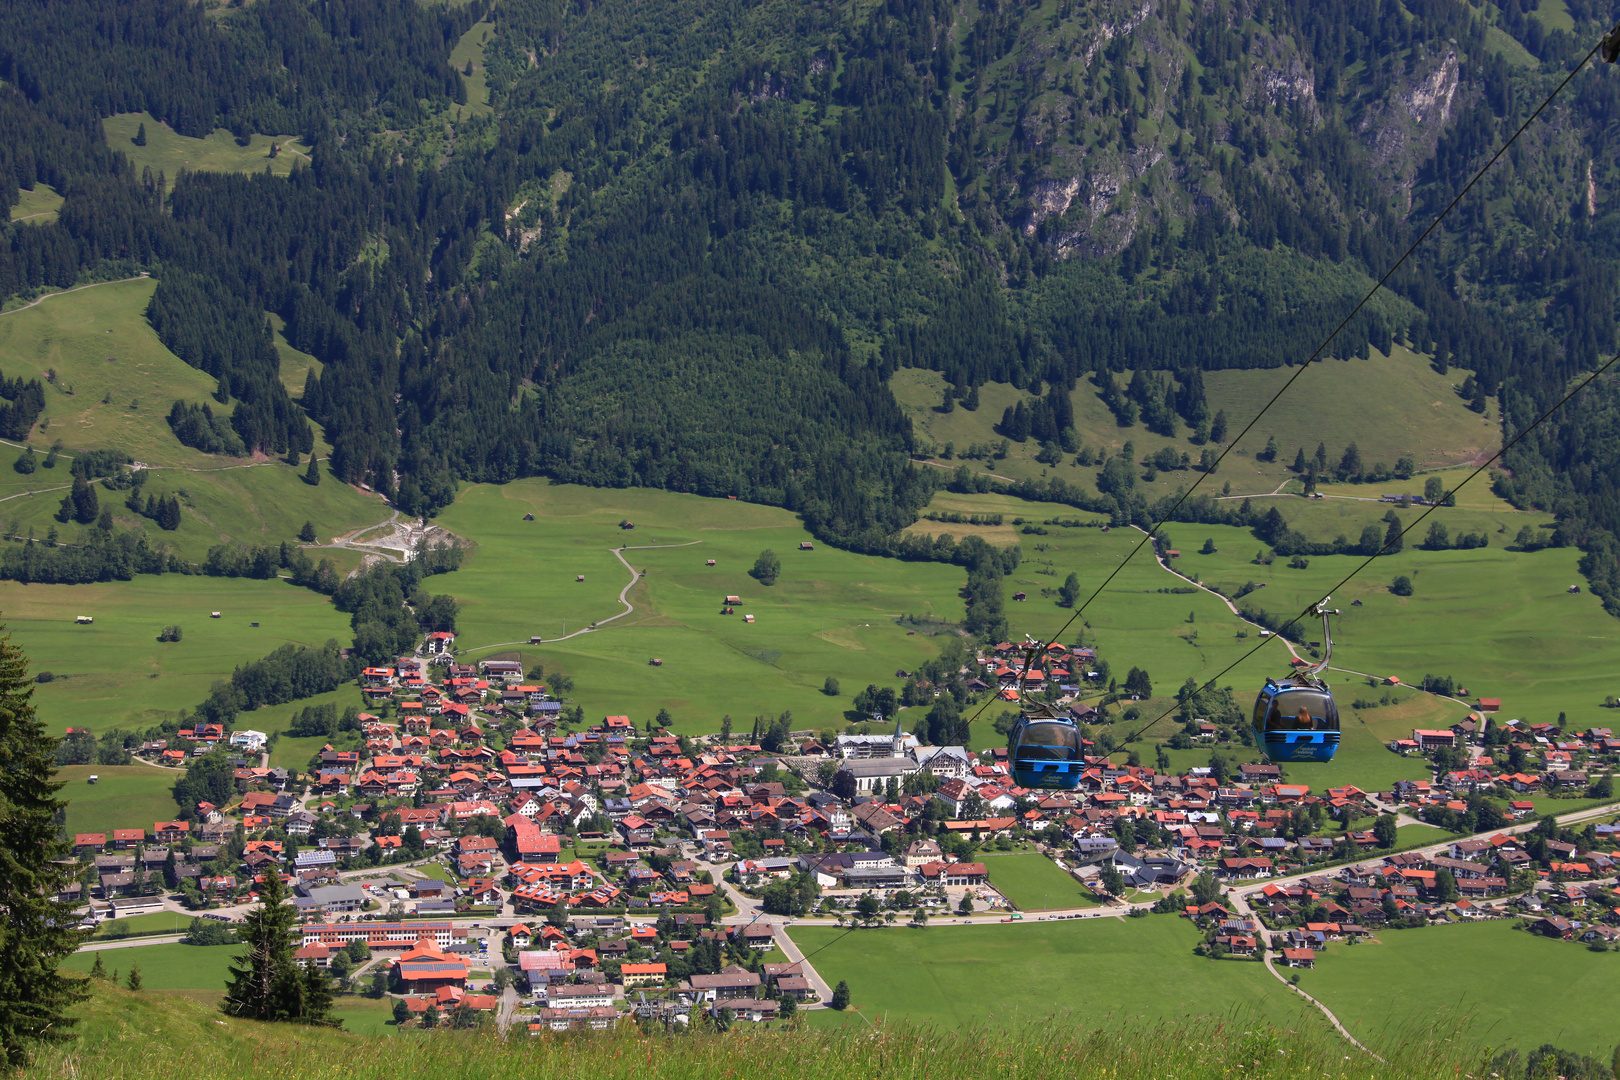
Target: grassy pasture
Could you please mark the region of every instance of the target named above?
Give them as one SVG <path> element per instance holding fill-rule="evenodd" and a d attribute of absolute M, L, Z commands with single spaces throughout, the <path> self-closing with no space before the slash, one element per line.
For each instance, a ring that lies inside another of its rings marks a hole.
<path fill-rule="evenodd" d="M 1033 911 L 1097 906 L 1096 898 L 1047 858 L 1037 853 L 1014 853 L 1004 854 L 982 853 L 978 857 L 985 864 L 992 885 L 1020 910 Z"/>
<path fill-rule="evenodd" d="M 1011 1024 L 1061 1016 L 1095 1025 L 1103 1023 L 1208 1022 L 1237 1017 L 1275 1023 L 1287 1029 L 1312 1028 L 1326 1022 L 1278 983 L 1257 963 L 1205 961 L 1192 955 L 1199 935 L 1187 921 L 1166 916 L 1143 919 L 1094 919 L 1054 922 L 846 931 L 827 927 L 795 926 L 788 932 L 828 982 L 848 981 L 854 1008 L 845 1013 L 806 1013 L 807 1021 L 818 1026 L 865 1025 L 856 1008 L 872 1019 L 932 1024 L 945 1028 Z"/>
<path fill-rule="evenodd" d="M 28 654 L 33 671 L 49 670 L 60 677 L 35 688 L 35 704 L 52 733 L 60 734 L 69 726 L 143 728 L 201 701 L 214 681 L 228 677 L 237 665 L 264 655 L 283 644 L 318 645 L 333 637 L 346 643 L 351 636 L 347 617 L 336 611 L 325 597 L 282 581 L 143 575 L 131 581 L 84 585 L 47 585 L 0 582 L 0 610 L 15 642 Z M 179 643 L 158 643 L 157 634 L 168 623 L 180 624 L 185 635 Z M 79 626 L 72 621 L 78 614 L 93 616 L 94 625 Z M 208 616 L 214 609 L 224 614 L 218 621 Z"/>
<path fill-rule="evenodd" d="M 493 111 L 489 101 L 489 91 L 484 63 L 484 46 L 489 36 L 496 32 L 495 22 L 487 18 L 472 26 L 459 40 L 449 57 L 449 64 L 462 74 L 467 86 L 467 105 L 457 107 L 457 117 L 487 115 Z M 470 75 L 465 71 L 469 62 L 473 65 Z"/>
<path fill-rule="evenodd" d="M 1620 657 L 1612 619 L 1591 594 L 1568 595 L 1567 586 L 1580 582 L 1575 548 L 1512 553 L 1499 547 L 1431 552 L 1414 549 L 1410 542 L 1402 553 L 1381 557 L 1334 594 L 1334 604 L 1345 613 L 1334 621 L 1334 667 L 1417 682 L 1427 673 L 1449 675 L 1468 688 L 1470 700 L 1482 695 L 1502 698 L 1504 719 L 1518 716 L 1552 720 L 1563 710 L 1575 726 L 1605 724 L 1604 696 L 1614 692 L 1612 674 Z M 1245 598 L 1245 603 L 1292 615 L 1333 588 L 1363 560 L 1356 556 L 1312 557 L 1306 569 L 1289 569 L 1280 558 L 1267 567 L 1249 562 L 1259 543 L 1248 533 L 1231 527 L 1172 525 L 1184 538 L 1179 568 L 1231 593 L 1250 580 L 1268 586 Z M 1416 584 L 1413 597 L 1396 597 L 1388 590 L 1392 578 L 1404 573 Z M 1363 691 L 1356 676 L 1340 674 L 1336 680 L 1352 698 Z M 1193 538 L 1214 537 L 1218 552 L 1199 555 Z M 1281 663 L 1281 646 L 1267 646 L 1268 663 Z"/>
<path fill-rule="evenodd" d="M 386 517 L 381 501 L 329 477 L 315 488 L 302 482 L 302 471 L 281 463 L 231 459 L 203 454 L 179 444 L 166 422 L 168 408 L 175 399 L 209 400 L 214 380 L 175 357 L 160 342 L 143 315 L 157 281 L 146 279 L 100 285 L 54 296 L 36 306 L 0 316 L 0 371 L 43 379 L 55 370 L 57 382 L 47 387 L 47 405 L 31 441 L 41 453 L 59 438 L 70 455 L 79 449 L 116 448 L 153 467 L 147 489 L 152 494 L 182 493 L 183 521 L 177 532 L 165 534 L 156 524 L 124 509 L 122 492 L 98 492 L 123 527 L 141 527 L 188 558 L 198 559 L 222 539 L 271 544 L 294 538 L 306 519 L 315 523 L 323 539 Z M 0 466 L 0 526 L 13 535 L 55 528 L 70 543 L 82 528 L 53 522 L 61 491 L 70 483 L 65 466 L 24 476 Z M 283 348 L 284 377 L 295 378 L 299 390 L 312 357 Z"/>
<path fill-rule="evenodd" d="M 724 712 L 746 733 L 754 715 L 792 710 L 796 726 L 841 725 L 851 696 L 870 682 L 895 683 L 894 672 L 937 655 L 938 645 L 924 634 L 911 636 L 893 620 L 907 612 L 958 620 L 963 606 L 956 593 L 965 577 L 959 568 L 925 563 L 902 563 L 821 547 L 802 553 L 797 546 L 810 538 L 793 515 L 777 508 L 648 490 L 609 490 L 553 485 L 541 480 L 469 488 L 440 517 L 441 524 L 479 544 L 462 569 L 432 584 L 460 600 L 458 645 L 472 659 L 510 652 L 573 676 L 588 719 L 621 712 L 644 724 L 661 706 L 669 708 L 683 733 L 715 731 Z M 565 641 L 527 646 L 531 634 L 553 639 L 623 610 L 615 600 L 630 578 L 610 549 L 623 545 L 674 544 L 687 546 L 624 552 L 643 577 L 628 593 L 636 613 Z M 775 587 L 764 587 L 746 575 L 761 549 L 777 551 L 784 569 Z M 834 699 L 820 693 L 828 675 L 840 679 L 842 694 Z M 744 598 L 734 616 L 719 614 L 726 594 Z M 637 523 L 633 532 L 617 527 L 624 518 Z M 758 622 L 745 625 L 742 613 L 756 614 Z"/>
<path fill-rule="evenodd" d="M 145 307 L 156 287 L 155 278 L 102 284 L 47 298 L 36 306 L 0 316 L 0 367 L 10 378 L 19 375 L 45 380 L 50 370 L 57 372 L 56 384 L 47 386 L 45 409 L 32 437 L 42 450 L 57 438 L 72 447 L 115 447 L 154 465 L 203 465 L 210 457 L 181 446 L 166 423 L 167 412 L 174 399 L 205 400 L 215 387 L 213 378 L 189 366 L 164 348 L 144 317 Z M 46 474 L 36 473 L 29 479 L 40 482 Z"/>
<path fill-rule="evenodd" d="M 63 198 L 49 185 L 40 182 L 31 190 L 22 188 L 19 192 L 19 202 L 10 209 L 10 221 L 27 221 L 37 224 L 47 224 L 56 220 L 57 213 L 63 202 Z"/>
<path fill-rule="evenodd" d="M 1620 968 L 1611 954 L 1592 953 L 1578 943 L 1554 941 L 1514 930 L 1508 921 L 1487 923 L 1380 932 L 1376 943 L 1351 947 L 1334 946 L 1319 956 L 1315 969 L 1299 972 L 1301 987 L 1327 1005 L 1357 1038 L 1383 1044 L 1410 1032 L 1411 1024 L 1449 1028 L 1467 1023 L 1475 1037 L 1492 1045 L 1528 1050 L 1547 1042 L 1606 1060 L 1614 1051 L 1614 1032 L 1606 1010 L 1589 1006 L 1620 996 Z"/>
<path fill-rule="evenodd" d="M 1402 454 L 1412 454 L 1422 470 L 1456 466 L 1500 445 L 1498 414 L 1493 401 L 1483 417 L 1468 410 L 1455 391 L 1468 373 L 1458 368 L 1441 377 L 1424 358 L 1396 345 L 1390 355 L 1373 352 L 1368 360 L 1324 361 L 1302 374 L 1285 396 L 1200 490 L 1215 494 L 1229 481 L 1236 495 L 1271 493 L 1290 481 L 1294 450 L 1303 445 L 1308 456 L 1323 441 L 1334 463 L 1349 443 L 1355 441 L 1368 468 L 1381 461 L 1393 465 Z M 981 406 L 973 412 L 958 407 L 948 414 L 937 411 L 946 385 L 942 375 L 933 371 L 902 369 L 891 378 L 889 386 L 921 435 L 941 447 L 950 442 L 958 453 L 974 443 L 999 443 L 993 428 L 1006 408 L 1029 395 L 1009 385 L 993 383 L 980 388 Z M 1175 439 L 1153 434 L 1140 424 L 1122 429 L 1098 396 L 1096 386 L 1086 378 L 1072 392 L 1077 435 L 1086 447 L 1118 454 L 1129 441 L 1138 461 L 1168 445 L 1197 459 L 1202 448 L 1190 442 L 1191 431 L 1182 424 Z M 1298 368 L 1205 373 L 1205 385 L 1210 411 L 1225 410 L 1233 439 Z M 1098 467 L 1074 465 L 1072 458 L 1054 467 L 1033 460 L 1040 447 L 1033 441 L 1011 444 L 1009 458 L 991 463 L 993 473 L 1018 479 L 1051 475 L 1091 488 Z M 1152 499 L 1194 484 L 1199 473 L 1172 471 L 1139 485 Z M 1253 459 L 1273 434 L 1279 443 L 1278 461 L 1267 463 Z M 1366 486 L 1327 486 L 1323 490 L 1363 494 Z M 967 462 L 971 471 L 986 471 L 983 460 Z M 932 459 L 955 469 L 959 461 Z M 1115 375 L 1123 383 L 1131 372 Z"/>
<path fill-rule="evenodd" d="M 137 764 L 126 766 L 66 766 L 57 771 L 56 778 L 66 783 L 59 796 L 69 801 L 65 828 L 69 835 L 82 832 L 110 832 L 124 828 L 142 828 L 150 831 L 156 821 L 171 820 L 179 810 L 170 793 L 174 782 L 182 775 L 180 771 Z M 88 777 L 93 774 L 100 777 L 95 785 L 88 784 Z"/>
<path fill-rule="evenodd" d="M 239 146 L 234 136 L 224 128 L 216 129 L 205 138 L 197 139 L 180 135 L 148 113 L 128 113 L 105 118 L 102 123 L 107 145 L 129 157 L 138 172 L 145 167 L 163 173 L 170 186 L 182 170 L 196 171 L 254 173 L 268 170 L 275 175 L 286 176 L 298 164 L 308 164 L 311 150 L 297 135 L 252 135 L 248 147 Z M 142 122 L 146 129 L 146 146 L 135 146 L 133 140 Z M 271 144 L 279 144 L 283 150 L 275 157 L 269 157 Z"/>

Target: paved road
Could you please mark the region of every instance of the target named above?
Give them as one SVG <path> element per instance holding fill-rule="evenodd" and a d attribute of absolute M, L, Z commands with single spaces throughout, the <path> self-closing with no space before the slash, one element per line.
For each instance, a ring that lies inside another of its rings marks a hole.
<path fill-rule="evenodd" d="M 1366 859 L 1331 867 L 1304 871 L 1286 876 L 1259 880 L 1244 888 L 1232 890 L 1232 895 L 1249 896 L 1268 885 L 1294 883 L 1309 877 L 1337 874 L 1351 867 L 1369 869 L 1379 866 L 1391 852 L 1380 852 Z M 1454 843 L 1475 837 L 1484 837 L 1501 833 L 1516 835 L 1534 830 L 1537 823 L 1532 821 L 1477 834 L 1459 834 L 1442 842 L 1403 851 L 1402 854 L 1413 853 L 1431 855 L 1450 848 Z M 1620 805 L 1613 803 L 1556 816 L 1558 823 L 1563 826 L 1578 824 L 1594 819 L 1613 815 L 1620 810 Z"/>

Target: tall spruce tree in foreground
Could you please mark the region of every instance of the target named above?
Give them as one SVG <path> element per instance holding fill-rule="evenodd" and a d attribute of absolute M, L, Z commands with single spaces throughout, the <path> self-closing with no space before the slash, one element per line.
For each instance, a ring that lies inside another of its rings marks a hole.
<path fill-rule="evenodd" d="M 52 780 L 57 739 L 47 735 L 33 708 L 25 658 L 7 634 L 0 637 L 0 1060 L 13 1069 L 25 1065 L 29 1043 L 67 1039 L 74 1021 L 64 1010 L 88 997 L 83 978 L 58 972 L 58 961 L 74 952 L 85 937 L 72 914 L 72 906 L 53 899 L 76 878 L 75 868 L 66 861 L 72 846 L 59 837 L 56 819 L 68 804 L 55 796 L 63 784 Z"/>
<path fill-rule="evenodd" d="M 336 1026 L 342 1022 L 329 1017 L 333 999 L 329 977 L 314 966 L 302 967 L 293 959 L 297 914 L 294 908 L 286 904 L 287 890 L 276 869 L 269 867 L 259 894 L 259 905 L 249 913 L 239 934 L 248 948 L 231 967 L 222 1009 L 239 1018 Z"/>

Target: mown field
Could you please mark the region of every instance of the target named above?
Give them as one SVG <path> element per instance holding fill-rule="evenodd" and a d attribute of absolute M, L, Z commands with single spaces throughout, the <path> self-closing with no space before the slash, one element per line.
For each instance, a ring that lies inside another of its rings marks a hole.
<path fill-rule="evenodd" d="M 746 734 L 755 715 L 792 711 L 795 727 L 841 726 L 852 695 L 869 683 L 894 683 L 896 669 L 910 669 L 938 653 L 938 643 L 921 633 L 911 637 L 895 620 L 906 613 L 952 621 L 961 618 L 963 570 L 939 564 L 899 562 L 818 546 L 810 552 L 796 550 L 810 536 L 791 513 L 770 507 L 649 490 L 608 490 L 554 485 L 539 480 L 468 487 L 439 523 L 478 544 L 461 571 L 433 580 L 431 588 L 452 593 L 461 601 L 457 648 L 474 659 L 511 653 L 574 677 L 576 697 L 593 723 L 606 714 L 626 714 L 642 725 L 662 707 L 670 709 L 679 732 L 717 731 L 724 713 Z M 581 634 L 592 623 L 623 610 L 616 598 L 631 578 L 611 551 L 623 544 L 661 547 L 624 553 L 642 577 L 628 594 L 636 613 Z M 762 586 L 746 573 L 767 547 L 782 558 L 782 575 L 773 587 Z M 834 699 L 821 693 L 827 676 L 838 678 L 843 693 Z M 735 615 L 719 614 L 727 594 L 743 597 Z M 538 647 L 526 644 L 532 634 L 549 640 Z"/>
<path fill-rule="evenodd" d="M 1352 947 L 1334 946 L 1318 958 L 1315 969 L 1299 972 L 1301 987 L 1324 1002 L 1357 1037 L 1383 1045 L 1410 1035 L 1415 1028 L 1467 1028 L 1477 1038 L 1492 1045 L 1530 1050 L 1547 1042 L 1607 1061 L 1615 1049 L 1616 1034 L 1608 1011 L 1595 1003 L 1614 1001 L 1620 993 L 1620 966 L 1612 953 L 1593 953 L 1578 943 L 1554 941 L 1514 930 L 1508 921 L 1381 932 L 1376 943 Z"/>
<path fill-rule="evenodd" d="M 142 828 L 150 831 L 156 821 L 171 820 L 179 810 L 170 792 L 182 772 L 135 763 L 128 766 L 65 766 L 55 776 L 65 783 L 58 796 L 69 801 L 64 831 L 70 835 L 82 832 L 110 832 L 124 828 Z M 87 781 L 91 774 L 98 776 L 98 782 L 92 785 Z"/>
<path fill-rule="evenodd" d="M 985 864 L 992 885 L 1021 911 L 1034 911 L 1097 906 L 1097 899 L 1045 856 L 1037 853 L 1017 853 L 1005 854 L 981 853 L 975 857 Z"/>
<path fill-rule="evenodd" d="M 224 128 L 215 129 L 207 138 L 198 139 L 180 135 L 148 113 L 128 113 L 105 118 L 102 123 L 108 145 L 131 159 L 138 173 L 146 167 L 163 174 L 171 186 L 180 171 L 243 172 L 264 172 L 267 168 L 278 177 L 289 174 L 296 164 L 309 165 L 311 148 L 295 135 L 252 135 L 248 146 L 240 146 L 233 135 Z M 134 139 L 143 122 L 146 130 L 146 146 L 134 146 Z M 275 158 L 270 156 L 271 144 L 279 144 L 282 150 Z"/>
<path fill-rule="evenodd" d="M 1215 495 L 1230 481 L 1233 495 L 1272 493 L 1291 480 L 1290 466 L 1299 447 L 1309 456 L 1322 441 L 1335 465 L 1348 443 L 1355 441 L 1368 469 L 1380 461 L 1392 466 L 1403 454 L 1412 454 L 1421 470 L 1436 470 L 1458 465 L 1500 446 L 1499 421 L 1494 401 L 1483 416 L 1471 412 L 1455 391 L 1469 373 L 1456 367 L 1442 377 L 1422 357 L 1398 345 L 1387 355 L 1374 351 L 1368 360 L 1328 361 L 1312 365 L 1245 440 L 1237 444 L 1220 471 L 1199 488 Z M 993 383 L 980 388 L 981 407 L 971 412 L 959 406 L 948 414 L 937 411 L 946 385 L 938 372 L 902 368 L 889 383 L 920 436 L 942 449 L 949 442 L 957 454 L 974 444 L 1000 442 L 994 430 L 1005 408 L 1030 395 L 1009 385 Z M 1098 396 L 1095 383 L 1084 378 L 1072 394 L 1077 436 L 1088 449 L 1117 455 L 1129 441 L 1139 462 L 1167 445 L 1197 460 L 1203 447 L 1191 442 L 1191 430 L 1182 424 L 1175 439 L 1151 433 L 1141 423 L 1122 429 Z M 1225 410 L 1232 440 L 1299 368 L 1209 372 L 1204 377 L 1209 411 Z M 1008 458 L 990 463 L 994 473 L 1018 479 L 1051 475 L 1094 489 L 1096 466 L 1075 466 L 1071 455 L 1059 466 L 1047 466 L 1033 460 L 1040 446 L 1033 441 L 1012 444 Z M 1192 485 L 1201 474 L 1180 470 L 1159 474 L 1155 482 L 1138 484 L 1152 499 Z M 1274 435 L 1280 448 L 1275 463 L 1254 460 Z M 1326 485 L 1323 490 L 1360 495 L 1370 490 L 1364 485 Z M 954 468 L 960 461 L 936 456 L 933 460 Z M 986 470 L 984 461 L 966 462 L 974 472 Z M 1115 373 L 1116 383 L 1127 384 L 1131 372 Z"/>
<path fill-rule="evenodd" d="M 335 609 L 327 598 L 285 582 L 143 574 L 131 581 L 72 586 L 0 582 L 0 617 L 16 642 L 28 655 L 32 671 L 51 671 L 57 678 L 35 688 L 34 704 L 52 732 L 60 735 L 69 726 L 142 730 L 184 708 L 195 708 L 217 679 L 228 678 L 235 667 L 288 643 L 315 647 L 332 638 L 347 643 L 351 636 L 347 617 Z M 165 624 L 179 625 L 184 633 L 180 642 L 160 643 L 156 639 Z M 93 625 L 75 625 L 78 614 L 94 617 Z M 214 609 L 223 612 L 219 620 L 208 617 Z"/>
<path fill-rule="evenodd" d="M 829 984 L 848 981 L 854 1008 L 842 1014 L 828 1011 L 805 1014 L 813 1025 L 866 1027 L 863 1016 L 878 1022 L 915 1022 L 951 1028 L 1031 1022 L 1050 1017 L 1075 1019 L 1088 1025 L 1181 1023 L 1270 1022 L 1291 1030 L 1326 1024 L 1256 963 L 1203 960 L 1192 955 L 1200 936 L 1184 919 L 1160 916 L 1143 919 L 1104 918 L 1054 922 L 847 931 L 826 927 L 795 926 L 789 933 Z"/>
<path fill-rule="evenodd" d="M 222 996 L 231 960 L 243 950 L 240 945 L 198 946 L 176 943 L 138 946 L 123 949 L 76 953 L 63 961 L 62 967 L 67 970 L 89 972 L 98 954 L 109 973 L 116 967 L 125 978 L 132 965 L 139 965 L 144 990 L 190 991 L 195 993 L 212 992 L 216 998 Z"/>

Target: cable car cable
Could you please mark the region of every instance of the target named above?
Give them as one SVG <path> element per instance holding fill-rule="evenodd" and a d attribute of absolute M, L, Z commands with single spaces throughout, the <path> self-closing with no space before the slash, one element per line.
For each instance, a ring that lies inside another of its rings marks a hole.
<path fill-rule="evenodd" d="M 1620 361 L 1620 352 L 1615 355 L 1549 408 L 1446 494 L 1453 495 L 1499 459 L 1510 449 L 1583 390 Z M 1326 596 L 1338 591 L 1388 549 L 1393 540 L 1388 540 L 1375 554 L 1368 556 L 1347 575 L 1327 591 Z M 1195 695 L 1211 688 L 1218 680 L 1264 647 L 1269 641 L 1265 639 L 1194 691 Z M 1404 540 L 1407 533 L 1414 529 L 1445 501 L 1445 496 L 1440 500 L 1432 504 L 1399 533 L 1398 539 Z M 1142 734 L 1174 711 L 1170 708 L 1126 738 L 1127 743 L 1134 741 Z M 1280 638 L 1283 632 L 1311 613 L 1316 605 L 1311 605 L 1284 625 L 1272 635 Z"/>
<path fill-rule="evenodd" d="M 1606 61 L 1612 63 L 1611 53 L 1620 59 L 1620 24 L 1594 46 L 1474 175 L 1452 200 L 1317 347 L 1306 361 L 1285 382 L 1256 415 L 1224 448 L 1207 471 L 1203 472 L 1164 515 L 1125 556 L 1047 642 L 1047 647 L 1056 642 L 1144 546 L 1154 538 L 1160 528 L 1220 465 L 1265 414 L 1324 351 L 1344 328 L 1372 299 L 1392 276 L 1445 219 L 1484 175 L 1601 50 Z M 970 726 L 1000 695 L 990 697 L 968 721 Z"/>

